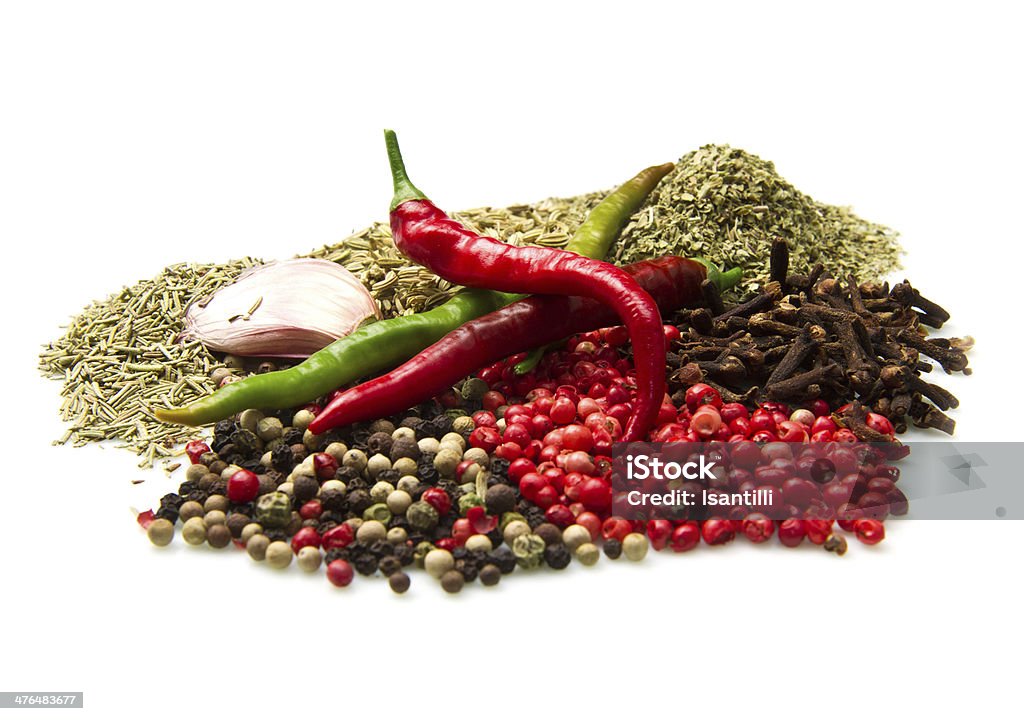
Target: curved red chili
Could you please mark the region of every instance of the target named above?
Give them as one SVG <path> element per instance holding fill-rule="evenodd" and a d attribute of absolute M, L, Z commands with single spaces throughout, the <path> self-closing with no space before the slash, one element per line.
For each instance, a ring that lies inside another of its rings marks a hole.
<path fill-rule="evenodd" d="M 642 440 L 654 424 L 665 394 L 665 340 L 657 304 L 643 288 L 623 270 L 613 265 L 566 251 L 548 248 L 511 246 L 494 238 L 477 235 L 449 217 L 432 203 L 409 181 L 394 131 L 384 131 L 395 189 L 391 209 L 391 228 L 396 246 L 404 255 L 450 281 L 462 285 L 509 292 L 580 296 L 593 299 L 614 309 L 629 332 L 632 343 L 638 388 L 636 409 L 625 430 L 623 441 Z"/>
<path fill-rule="evenodd" d="M 399 413 L 442 392 L 478 369 L 510 355 L 575 334 L 616 323 L 615 312 L 590 297 L 544 295 L 528 298 L 466 323 L 391 372 L 340 393 L 309 425 L 311 432 L 319 434 L 336 427 Z M 706 267 L 695 261 L 673 256 L 628 265 L 623 270 L 652 296 L 658 306 L 667 312 L 683 306 L 699 304 L 702 298 L 700 285 L 707 273 Z"/>

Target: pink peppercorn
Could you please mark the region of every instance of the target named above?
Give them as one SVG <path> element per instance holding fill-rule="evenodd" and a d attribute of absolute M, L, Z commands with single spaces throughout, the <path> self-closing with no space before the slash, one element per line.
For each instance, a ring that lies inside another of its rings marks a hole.
<path fill-rule="evenodd" d="M 341 559 L 337 559 L 328 564 L 326 572 L 328 580 L 334 585 L 338 587 L 346 587 L 351 583 L 354 577 L 354 570 L 349 562 Z"/>

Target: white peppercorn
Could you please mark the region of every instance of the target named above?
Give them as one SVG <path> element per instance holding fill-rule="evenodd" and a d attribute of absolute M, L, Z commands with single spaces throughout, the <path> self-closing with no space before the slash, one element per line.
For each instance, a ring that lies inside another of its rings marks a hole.
<path fill-rule="evenodd" d="M 577 547 L 575 554 L 578 560 L 585 566 L 592 566 L 596 564 L 600 557 L 600 551 L 596 545 L 591 542 L 586 542 Z"/>
<path fill-rule="evenodd" d="M 182 537 L 187 544 L 194 546 L 202 545 L 206 540 L 206 527 L 205 523 L 201 517 L 191 517 L 183 524 L 182 531 Z"/>
<path fill-rule="evenodd" d="M 293 415 L 291 426 L 301 431 L 306 431 L 309 425 L 314 420 L 315 416 L 312 412 L 306 409 L 301 409 Z"/>
<path fill-rule="evenodd" d="M 243 544 L 247 543 L 252 536 L 263 533 L 263 528 L 261 524 L 255 522 L 251 522 L 244 526 L 239 537 Z"/>
<path fill-rule="evenodd" d="M 404 514 L 412 502 L 412 498 L 410 494 L 403 490 L 395 490 L 387 496 L 386 503 L 389 509 L 393 514 L 398 515 Z"/>
<path fill-rule="evenodd" d="M 456 468 L 462 459 L 457 452 L 446 449 L 437 453 L 434 459 L 434 466 L 442 478 L 453 478 Z"/>
<path fill-rule="evenodd" d="M 316 451 L 322 440 L 322 435 L 313 434 L 309 429 L 304 431 L 303 438 L 303 444 L 311 451 Z"/>
<path fill-rule="evenodd" d="M 185 476 L 185 480 L 189 482 L 196 483 L 205 475 L 210 472 L 207 466 L 202 464 L 192 464 L 186 469 Z"/>
<path fill-rule="evenodd" d="M 174 524 L 170 521 L 164 518 L 157 518 L 150 523 L 147 529 L 147 535 L 150 541 L 156 546 L 163 547 L 171 543 L 174 533 Z"/>
<path fill-rule="evenodd" d="M 488 536 L 481 534 L 474 534 L 467 539 L 465 543 L 466 550 L 471 552 L 480 551 L 490 553 L 493 549 L 493 545 L 491 540 Z"/>
<path fill-rule="evenodd" d="M 188 521 L 190 518 L 201 517 L 204 513 L 204 506 L 196 501 L 187 501 L 179 507 L 179 517 L 183 523 Z"/>
<path fill-rule="evenodd" d="M 283 569 L 291 564 L 293 556 L 292 550 L 289 544 L 284 541 L 273 541 L 267 547 L 265 553 L 265 559 L 269 566 L 276 569 Z"/>
<path fill-rule="evenodd" d="M 645 535 L 638 533 L 630 533 L 625 536 L 622 543 L 623 554 L 631 561 L 640 561 L 645 557 L 648 551 L 649 545 L 648 539 Z"/>
<path fill-rule="evenodd" d="M 285 494 L 291 498 L 294 494 L 294 486 L 291 481 L 287 481 L 282 483 L 277 487 L 276 492 L 280 493 Z"/>
<path fill-rule="evenodd" d="M 262 561 L 266 558 L 266 553 L 270 544 L 269 538 L 262 534 L 256 534 L 250 538 L 246 544 L 246 551 L 253 560 L 258 561 Z"/>
<path fill-rule="evenodd" d="M 326 448 L 324 452 L 331 456 L 339 465 L 343 463 L 344 456 L 349 450 L 346 444 L 339 442 L 331 442 Z"/>
<path fill-rule="evenodd" d="M 218 525 L 222 525 L 226 523 L 226 515 L 224 511 L 218 510 L 213 510 L 206 513 L 203 518 L 205 524 L 208 529 L 213 526 Z"/>
<path fill-rule="evenodd" d="M 392 465 L 392 470 L 398 472 L 400 476 L 414 475 L 417 470 L 417 460 L 407 457 L 403 457 L 395 460 Z"/>
<path fill-rule="evenodd" d="M 242 470 L 240 466 L 232 464 L 225 467 L 221 472 L 220 476 L 221 480 L 228 481 L 231 477 L 233 475 L 240 470 Z"/>
<path fill-rule="evenodd" d="M 343 494 L 347 491 L 347 487 L 345 483 L 339 480 L 331 479 L 324 482 L 320 487 L 320 495 L 327 491 L 336 491 Z"/>
<path fill-rule="evenodd" d="M 457 433 L 471 433 L 475 428 L 475 423 L 470 416 L 459 416 L 453 420 L 453 431 Z"/>
<path fill-rule="evenodd" d="M 427 573 L 433 577 L 438 579 L 446 572 L 453 569 L 455 563 L 454 558 L 449 551 L 435 548 L 429 551 L 424 558 L 424 567 Z"/>
<path fill-rule="evenodd" d="M 406 438 L 415 441 L 415 432 L 413 429 L 406 427 L 395 428 L 391 435 L 393 439 Z"/>
<path fill-rule="evenodd" d="M 270 442 L 282 437 L 284 428 L 282 423 L 277 417 L 267 417 L 259 420 L 255 432 L 264 442 Z"/>
<path fill-rule="evenodd" d="M 321 566 L 322 555 L 320 549 L 315 546 L 306 546 L 300 549 L 296 557 L 296 562 L 299 568 L 306 572 L 314 572 Z"/>
<path fill-rule="evenodd" d="M 378 481 L 371 488 L 369 492 L 371 500 L 375 503 L 381 503 L 386 502 L 387 498 L 395 489 L 393 485 L 386 481 Z"/>
<path fill-rule="evenodd" d="M 384 524 L 377 520 L 365 520 L 359 527 L 356 532 L 356 539 L 360 542 L 368 544 L 385 539 L 387 534 L 387 530 Z"/>
<path fill-rule="evenodd" d="M 503 537 L 505 544 L 511 547 L 515 539 L 520 536 L 530 533 L 530 526 L 526 521 L 520 520 L 514 520 L 505 525 L 503 532 Z"/>
<path fill-rule="evenodd" d="M 562 533 L 562 542 L 571 552 L 575 552 L 580 546 L 586 543 L 592 543 L 593 541 L 589 531 L 584 526 L 577 524 L 573 524 L 564 529 Z"/>
<path fill-rule="evenodd" d="M 368 459 L 365 471 L 367 477 L 371 480 L 375 480 L 378 475 L 385 471 L 391 470 L 391 463 L 390 459 L 382 454 L 376 454 Z"/>
<path fill-rule="evenodd" d="M 419 440 L 417 444 L 421 453 L 431 453 L 435 454 L 438 452 L 440 445 L 438 439 L 427 437 Z"/>
<path fill-rule="evenodd" d="M 453 432 L 447 432 L 440 440 L 440 445 L 451 444 L 458 445 L 460 452 L 465 450 L 466 442 L 461 434 Z"/>
<path fill-rule="evenodd" d="M 466 460 L 474 462 L 481 466 L 483 468 L 489 468 L 489 454 L 482 448 L 470 447 L 463 453 L 462 460 Z"/>
<path fill-rule="evenodd" d="M 240 412 L 238 419 L 238 423 L 240 427 L 253 433 L 257 433 L 258 425 L 260 421 L 264 419 L 264 414 L 257 409 L 248 409 Z"/>
<path fill-rule="evenodd" d="M 408 533 L 403 527 L 393 527 L 388 530 L 386 538 L 387 541 L 395 545 L 405 544 L 408 539 Z"/>
<path fill-rule="evenodd" d="M 267 451 L 261 456 L 260 460 L 260 464 L 266 467 L 271 467 L 273 460 L 273 456 L 271 451 Z"/>
<path fill-rule="evenodd" d="M 414 475 L 410 474 L 401 477 L 396 484 L 396 489 L 411 494 L 419 485 L 419 479 Z"/>

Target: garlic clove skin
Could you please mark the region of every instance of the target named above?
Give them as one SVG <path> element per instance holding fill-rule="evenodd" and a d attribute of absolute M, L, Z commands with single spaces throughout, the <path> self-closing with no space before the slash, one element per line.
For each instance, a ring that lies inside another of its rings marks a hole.
<path fill-rule="evenodd" d="M 178 340 L 197 340 L 212 350 L 244 356 L 302 358 L 310 355 L 352 332 L 369 318 L 378 319 L 382 316 L 374 300 L 358 278 L 338 264 L 322 259 L 296 258 L 257 266 L 246 271 L 233 283 L 220 289 L 203 305 L 193 301 L 186 311 L 183 330 Z"/>

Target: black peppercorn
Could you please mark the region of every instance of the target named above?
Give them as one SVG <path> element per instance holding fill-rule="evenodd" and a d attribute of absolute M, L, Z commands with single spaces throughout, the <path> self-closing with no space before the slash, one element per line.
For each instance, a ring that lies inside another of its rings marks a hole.
<path fill-rule="evenodd" d="M 290 445 L 280 445 L 271 452 L 271 464 L 274 469 L 282 473 L 288 473 L 294 465 L 294 456 Z"/>
<path fill-rule="evenodd" d="M 394 557 L 398 559 L 402 566 L 407 566 L 414 562 L 414 545 L 406 544 L 395 546 Z"/>
<path fill-rule="evenodd" d="M 490 476 L 496 482 L 503 482 L 508 480 L 508 471 L 510 463 L 507 459 L 497 457 L 492 458 L 489 466 Z"/>
<path fill-rule="evenodd" d="M 622 553 L 622 543 L 617 539 L 611 538 L 604 541 L 604 551 L 606 556 L 611 559 L 618 559 Z"/>
<path fill-rule="evenodd" d="M 478 570 L 476 566 L 466 559 L 462 559 L 455 562 L 454 570 L 458 571 L 463 577 L 466 582 L 473 582 L 476 578 L 478 574 Z"/>
<path fill-rule="evenodd" d="M 388 555 L 381 558 L 378 565 L 379 569 L 383 575 L 390 577 L 401 570 L 402 565 L 399 559 L 393 555 Z"/>
<path fill-rule="evenodd" d="M 304 435 L 303 432 L 293 427 L 289 427 L 287 431 L 283 435 L 284 443 L 289 446 L 303 445 L 303 439 Z M 288 422 L 290 423 L 291 419 L 289 417 Z"/>
<path fill-rule="evenodd" d="M 251 518 L 247 515 L 240 513 L 234 512 L 227 516 L 226 524 L 233 538 L 239 538 L 242 530 L 247 524 L 251 522 Z"/>
<path fill-rule="evenodd" d="M 371 553 L 367 552 L 363 552 L 352 557 L 351 562 L 356 571 L 362 575 L 372 575 L 376 572 L 378 565 L 378 558 Z"/>
<path fill-rule="evenodd" d="M 565 545 L 561 543 L 547 545 L 544 552 L 544 559 L 546 564 L 553 569 L 560 570 L 565 568 L 571 563 L 571 553 Z"/>
<path fill-rule="evenodd" d="M 343 512 L 347 509 L 346 494 L 340 490 L 329 488 L 320 492 L 320 499 L 322 510 L 330 512 Z"/>
<path fill-rule="evenodd" d="M 398 571 L 388 576 L 389 585 L 392 591 L 399 594 L 403 594 L 409 589 L 411 581 L 409 576 L 405 572 Z"/>
<path fill-rule="evenodd" d="M 382 432 L 378 432 L 371 435 L 366 441 L 367 451 L 371 455 L 379 453 L 386 456 L 390 455 L 394 441 L 390 434 Z"/>
<path fill-rule="evenodd" d="M 392 555 L 394 551 L 394 545 L 386 541 L 374 541 L 369 547 L 369 552 L 375 555 L 378 559 L 387 556 Z"/>
<path fill-rule="evenodd" d="M 300 504 L 307 502 L 316 496 L 319 490 L 319 484 L 315 477 L 305 475 L 301 475 L 294 478 L 293 483 L 293 494 L 296 501 Z"/>
<path fill-rule="evenodd" d="M 328 565 L 335 560 L 342 560 L 349 561 L 350 557 L 350 553 L 349 548 L 345 547 L 346 548 L 333 548 L 327 551 L 325 555 L 324 563 Z"/>
<path fill-rule="evenodd" d="M 494 586 L 499 582 L 502 574 L 501 570 L 495 564 L 487 564 L 479 571 L 479 581 L 485 586 Z"/>
<path fill-rule="evenodd" d="M 517 563 L 516 558 L 512 550 L 507 546 L 496 547 L 487 557 L 488 563 L 496 566 L 504 574 L 508 574 L 515 570 Z"/>
<path fill-rule="evenodd" d="M 218 478 L 219 479 L 211 484 L 207 491 L 209 495 L 220 495 L 227 496 L 227 482 Z"/>
<path fill-rule="evenodd" d="M 534 534 L 540 536 L 546 546 L 549 546 L 562 543 L 562 533 L 560 529 L 553 524 L 545 522 L 532 529 Z"/>
<path fill-rule="evenodd" d="M 496 514 L 499 515 L 507 512 L 511 512 L 515 507 L 517 500 L 515 491 L 511 486 L 500 483 L 488 488 L 484 497 L 487 513 L 492 515 Z"/>
<path fill-rule="evenodd" d="M 361 489 L 356 489 L 348 493 L 346 498 L 349 510 L 354 514 L 361 516 L 364 511 L 373 503 L 369 493 L 365 490 Z"/>
<path fill-rule="evenodd" d="M 421 456 L 421 452 L 416 441 L 409 438 L 399 438 L 394 440 L 389 452 L 389 457 L 393 462 L 401 458 L 409 458 L 415 460 L 419 460 Z"/>
<path fill-rule="evenodd" d="M 442 413 L 433 417 L 431 421 L 432 424 L 436 430 L 437 436 L 439 438 L 452 431 L 453 427 L 453 419 L 447 415 Z"/>
<path fill-rule="evenodd" d="M 337 470 L 334 477 L 337 480 L 344 482 L 349 488 L 350 491 L 355 489 L 351 486 L 355 481 L 362 480 L 361 477 L 360 472 L 353 467 L 342 465 Z"/>

